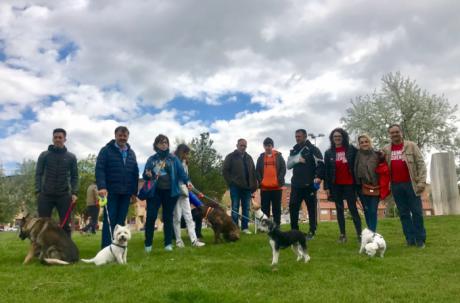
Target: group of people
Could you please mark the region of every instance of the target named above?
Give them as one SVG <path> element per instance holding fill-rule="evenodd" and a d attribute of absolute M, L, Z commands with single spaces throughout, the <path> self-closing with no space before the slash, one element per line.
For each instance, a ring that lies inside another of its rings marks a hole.
<path fill-rule="evenodd" d="M 244 138 L 237 141 L 236 150 L 226 156 L 223 165 L 223 176 L 229 187 L 231 199 L 232 219 L 238 226 L 241 217 L 241 231 L 250 235 L 248 227 L 251 199 L 256 190 L 260 189 L 262 211 L 279 225 L 281 221 L 281 202 L 287 168 L 293 170 L 289 206 L 291 229 L 299 229 L 298 221 L 301 204 L 304 200 L 308 208 L 309 228 L 307 238 L 313 239 L 317 229 L 317 192 L 322 181 L 329 198 L 335 202 L 340 233 L 338 242 L 343 243 L 347 241 L 345 229 L 344 200 L 346 200 L 359 240 L 362 227 L 356 204 L 358 195 L 363 206 L 366 222 L 369 229 L 377 231 L 377 209 L 382 191 L 387 191 L 390 186 L 398 209 L 407 245 L 424 247 L 426 236 L 424 227 L 420 195 L 425 188 L 426 170 L 422 154 L 415 143 L 403 139 L 401 127 L 395 124 L 387 128 L 392 142 L 381 151 L 374 150 L 370 136 L 364 135 L 358 136 L 358 149 L 351 144 L 347 132 L 340 128 L 333 129 L 329 137 L 331 146 L 323 156 L 318 148 L 308 140 L 306 130 L 298 129 L 295 133 L 296 143 L 292 149 L 286 163 L 281 153 L 274 148 L 274 141 L 268 137 L 263 142 L 264 152 L 259 155 L 256 164 L 246 151 L 247 142 Z M 168 137 L 160 134 L 155 139 L 153 144 L 154 154 L 148 158 L 142 175 L 146 188 L 145 252 L 151 252 L 156 220 L 161 206 L 164 226 L 164 248 L 169 251 L 173 249 L 172 241 L 175 237 L 177 247 L 183 247 L 184 243 L 180 235 L 181 217 L 184 221 L 193 246 L 200 247 L 206 245 L 200 240 L 201 220 L 197 207 L 192 211 L 188 194 L 193 188 L 188 173 L 188 159 L 190 148 L 181 143 L 173 154 L 169 149 L 170 145 Z M 112 243 L 111 232 L 117 224 L 124 226 L 130 203 L 135 202 L 138 191 L 139 170 L 135 153 L 128 143 L 129 131 L 125 126 L 115 128 L 115 137 L 102 148 L 97 156 L 95 176 L 96 182 L 88 193 L 87 199 L 107 198 L 107 209 L 104 213 L 101 245 L 102 249 Z M 38 216 L 50 218 L 53 208 L 57 208 L 63 229 L 70 235 L 70 227 L 66 215 L 77 199 L 78 185 L 77 158 L 65 148 L 66 130 L 59 128 L 53 131 L 53 144 L 38 157 L 36 173 L 36 189 L 38 204 Z M 97 201 L 94 202 L 90 232 L 95 230 Z M 382 165 L 387 168 L 387 174 L 378 172 Z"/>

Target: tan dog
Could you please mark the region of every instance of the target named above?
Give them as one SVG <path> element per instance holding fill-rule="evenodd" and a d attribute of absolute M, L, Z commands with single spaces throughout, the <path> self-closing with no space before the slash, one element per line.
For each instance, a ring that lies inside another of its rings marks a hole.
<path fill-rule="evenodd" d="M 27 215 L 20 220 L 20 232 L 19 236 L 22 240 L 29 238 L 31 242 L 31 246 L 27 255 L 24 260 L 23 264 L 26 264 L 30 262 L 34 256 L 37 256 L 40 261 L 45 264 L 58 264 L 65 265 L 79 261 L 79 252 L 77 246 L 57 224 L 49 218 L 32 218 L 31 216 Z"/>

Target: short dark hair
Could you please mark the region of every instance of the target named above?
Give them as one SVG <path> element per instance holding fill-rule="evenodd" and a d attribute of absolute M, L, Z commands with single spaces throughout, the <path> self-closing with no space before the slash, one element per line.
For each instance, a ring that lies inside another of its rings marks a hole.
<path fill-rule="evenodd" d="M 183 155 L 189 153 L 191 149 L 186 145 L 186 144 L 182 143 L 178 145 L 174 153 L 181 161 L 183 156 Z"/>
<path fill-rule="evenodd" d="M 342 144 L 345 149 L 348 149 L 349 145 L 349 136 L 347 132 L 342 128 L 335 128 L 330 134 L 329 138 L 332 150 L 335 150 L 335 144 L 333 140 L 333 134 L 336 132 L 340 133 L 342 136 Z"/>
<path fill-rule="evenodd" d="M 398 127 L 400 131 L 401 130 L 402 132 L 402 127 L 398 124 L 394 123 L 396 124 L 391 124 L 387 129 L 388 132 L 390 129 L 394 127 Z"/>
<path fill-rule="evenodd" d="M 63 128 L 57 128 L 53 130 L 53 135 L 56 133 L 63 133 L 65 138 L 67 133 Z"/>
<path fill-rule="evenodd" d="M 273 139 L 272 139 L 269 137 L 268 137 L 264 139 L 263 144 L 265 146 L 270 145 L 274 146 L 274 142 Z"/>
<path fill-rule="evenodd" d="M 126 133 L 130 134 L 129 133 L 129 131 L 127 127 L 125 126 L 118 126 L 115 130 L 114 132 L 115 134 L 119 132 Z"/>
<path fill-rule="evenodd" d="M 306 136 L 307 135 L 307 131 L 304 129 L 298 129 L 294 132 L 296 133 L 300 132 L 304 134 Z"/>
<path fill-rule="evenodd" d="M 169 141 L 168 137 L 162 134 L 159 134 L 155 139 L 153 145 L 154 150 L 157 152 L 160 150 L 155 146 L 158 144 L 164 141 L 166 141 L 168 144 L 169 146 Z"/>
<path fill-rule="evenodd" d="M 247 142 L 247 140 L 243 138 L 241 138 L 237 140 L 237 144 L 239 144 L 242 140 L 243 142 L 243 140 Z"/>

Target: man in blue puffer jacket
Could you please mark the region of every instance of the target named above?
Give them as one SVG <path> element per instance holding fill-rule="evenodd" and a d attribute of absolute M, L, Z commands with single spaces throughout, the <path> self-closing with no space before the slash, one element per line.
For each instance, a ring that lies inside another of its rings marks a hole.
<path fill-rule="evenodd" d="M 112 231 L 117 224 L 124 225 L 131 200 L 135 201 L 138 188 L 139 171 L 135 154 L 128 143 L 129 131 L 125 126 L 120 126 L 115 129 L 115 140 L 111 140 L 108 144 L 101 149 L 97 158 L 96 167 L 96 181 L 99 195 L 107 197 L 108 202 L 107 207 L 110 218 L 110 227 Z M 101 247 L 103 248 L 111 244 L 112 240 L 110 234 L 106 211 L 104 216 Z"/>

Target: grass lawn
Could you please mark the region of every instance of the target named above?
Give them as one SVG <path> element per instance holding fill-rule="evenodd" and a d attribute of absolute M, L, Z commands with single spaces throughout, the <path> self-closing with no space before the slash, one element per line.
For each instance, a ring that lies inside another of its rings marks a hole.
<path fill-rule="evenodd" d="M 208 244 L 202 248 L 191 248 L 188 241 L 186 248 L 167 252 L 163 250 L 163 233 L 156 234 L 153 253 L 146 255 L 143 250 L 143 233 L 135 233 L 129 244 L 128 265 L 123 266 L 112 264 L 97 268 L 93 265 L 81 263 L 69 266 L 45 266 L 35 262 L 26 266 L 22 265 L 29 243 L 19 239 L 15 233 L 0 232 L 0 302 L 218 302 L 421 302 L 460 302 L 460 217 L 456 216 L 426 217 L 428 240 L 425 250 L 405 246 L 399 219 L 387 219 L 379 221 L 378 230 L 386 238 L 388 249 L 384 259 L 377 258 L 371 259 L 357 253 L 359 247 L 353 232 L 352 222 L 347 219 L 348 243 L 341 245 L 336 243 L 338 228 L 336 222 L 321 222 L 315 239 L 309 242 L 310 263 L 297 263 L 293 252 L 289 249 L 281 252 L 279 265 L 275 272 L 271 267 L 271 252 L 266 234 L 244 235 L 238 243 L 212 245 L 212 231 L 205 230 L 205 239 Z M 82 236 L 74 234 L 74 238 L 80 250 L 80 256 L 86 258 L 93 257 L 99 248 L 100 236 Z M 308 226 L 301 226 L 305 232 Z"/>

